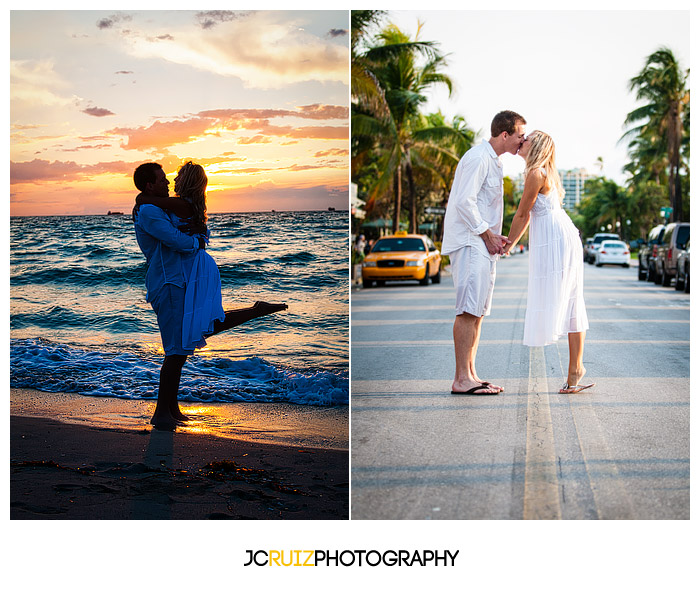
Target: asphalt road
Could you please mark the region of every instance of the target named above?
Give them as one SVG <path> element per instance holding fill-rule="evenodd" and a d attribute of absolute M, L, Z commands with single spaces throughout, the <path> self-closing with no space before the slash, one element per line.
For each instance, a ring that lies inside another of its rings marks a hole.
<path fill-rule="evenodd" d="M 574 396 L 557 394 L 566 377 L 568 350 L 566 340 L 540 349 L 522 346 L 529 255 L 524 253 L 499 261 L 491 315 L 484 320 L 476 368 L 482 378 L 506 387 L 499 396 L 457 396 L 449 394 L 455 366 L 452 339 L 454 292 L 450 275 L 444 275 L 441 284 L 389 283 L 384 288 L 354 289 L 351 298 L 351 518 L 356 519 L 689 519 L 690 295 L 638 280 L 635 268 L 585 266 L 585 296 L 590 325 L 583 359 L 588 379 L 597 386 Z"/>

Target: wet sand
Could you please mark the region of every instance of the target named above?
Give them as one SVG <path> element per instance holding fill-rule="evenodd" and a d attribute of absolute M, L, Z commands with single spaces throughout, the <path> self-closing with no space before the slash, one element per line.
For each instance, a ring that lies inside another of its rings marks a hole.
<path fill-rule="evenodd" d="M 189 427 L 170 432 L 154 431 L 148 423 L 154 402 L 43 393 L 33 390 L 11 389 L 10 448 L 11 458 L 10 495 L 11 519 L 347 519 L 349 511 L 349 475 L 347 407 L 335 409 L 270 405 L 229 404 L 200 406 L 183 403 L 183 412 L 194 417 Z"/>

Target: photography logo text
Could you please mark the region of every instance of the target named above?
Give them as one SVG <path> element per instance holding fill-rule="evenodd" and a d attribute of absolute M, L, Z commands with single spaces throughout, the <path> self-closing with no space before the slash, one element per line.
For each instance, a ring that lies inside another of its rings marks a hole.
<path fill-rule="evenodd" d="M 368 550 L 345 550 L 341 551 L 319 550 L 246 550 L 246 558 L 243 566 L 300 567 L 375 567 L 379 566 L 396 567 L 454 567 L 459 551 L 441 550 L 390 550 L 386 551 Z"/>

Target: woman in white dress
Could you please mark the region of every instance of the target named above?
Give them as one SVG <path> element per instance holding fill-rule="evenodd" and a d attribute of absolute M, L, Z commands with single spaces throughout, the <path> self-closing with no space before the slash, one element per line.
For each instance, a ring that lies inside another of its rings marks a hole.
<path fill-rule="evenodd" d="M 559 393 L 576 393 L 596 385 L 580 383 L 586 372 L 583 363 L 583 352 L 586 331 L 589 327 L 583 296 L 583 253 L 579 232 L 561 205 L 564 193 L 555 163 L 555 147 L 551 137 L 540 131 L 534 131 L 524 140 L 518 154 L 526 160 L 524 192 L 510 228 L 508 252 L 513 249 L 529 225 L 529 269 L 528 292 L 523 343 L 528 346 L 545 346 L 556 342 L 561 336 L 568 335 L 569 361 L 567 380 Z"/>

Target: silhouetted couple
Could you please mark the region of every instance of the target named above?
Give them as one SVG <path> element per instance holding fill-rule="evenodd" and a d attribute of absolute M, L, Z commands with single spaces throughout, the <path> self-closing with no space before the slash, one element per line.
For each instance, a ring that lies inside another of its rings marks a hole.
<path fill-rule="evenodd" d="M 197 164 L 188 162 L 179 169 L 174 186 L 176 197 L 169 197 L 169 182 L 161 166 L 156 163 L 144 163 L 134 171 L 134 183 L 141 193 L 137 196 L 132 215 L 139 247 L 146 257 L 148 265 L 146 276 L 147 299 L 156 313 L 165 356 L 161 369 L 156 409 L 151 420 L 156 429 L 171 430 L 188 419 L 180 410 L 177 397 L 182 369 L 188 356 L 206 344 L 206 338 L 250 320 L 287 309 L 287 305 L 258 301 L 251 307 L 224 311 L 222 305 L 221 284 L 218 266 L 205 249 L 209 241 L 206 208 L 206 189 L 208 181 L 203 168 Z"/>

